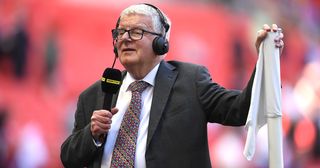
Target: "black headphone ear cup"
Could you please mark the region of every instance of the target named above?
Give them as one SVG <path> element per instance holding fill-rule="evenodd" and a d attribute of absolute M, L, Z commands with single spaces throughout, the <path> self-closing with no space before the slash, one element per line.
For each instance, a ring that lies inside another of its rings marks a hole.
<path fill-rule="evenodd" d="M 164 37 L 156 37 L 153 41 L 152 48 L 153 46 L 153 51 L 154 51 L 156 55 L 162 55 L 167 53 L 169 49 L 169 44 L 168 40 Z"/>
<path fill-rule="evenodd" d="M 118 51 L 116 47 L 115 46 L 113 50 L 115 55 L 117 58 L 118 56 Z"/>

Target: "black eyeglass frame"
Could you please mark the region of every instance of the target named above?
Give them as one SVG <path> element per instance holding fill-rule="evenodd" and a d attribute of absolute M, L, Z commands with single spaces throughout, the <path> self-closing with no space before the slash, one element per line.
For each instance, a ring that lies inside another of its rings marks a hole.
<path fill-rule="evenodd" d="M 120 38 L 127 32 L 128 32 L 129 38 L 132 40 L 141 40 L 143 37 L 145 32 L 146 33 L 147 33 L 158 36 L 162 36 L 163 35 L 155 32 L 153 32 L 146 30 L 138 28 L 128 29 L 129 30 L 124 29 L 120 29 L 116 28 L 118 29 L 112 29 L 112 36 L 114 40 L 118 40 L 118 38 Z M 140 30 L 142 31 L 141 33 L 141 37 L 139 38 L 132 38 L 131 33 L 132 33 L 136 30 Z M 121 35 L 119 34 L 119 30 L 123 31 L 123 34 Z"/>

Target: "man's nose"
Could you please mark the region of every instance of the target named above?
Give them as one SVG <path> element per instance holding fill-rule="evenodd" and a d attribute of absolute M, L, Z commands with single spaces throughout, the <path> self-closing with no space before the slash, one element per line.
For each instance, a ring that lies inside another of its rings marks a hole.
<path fill-rule="evenodd" d="M 122 40 L 126 39 L 124 40 L 131 40 L 130 36 L 128 31 L 124 33 L 121 38 Z"/>

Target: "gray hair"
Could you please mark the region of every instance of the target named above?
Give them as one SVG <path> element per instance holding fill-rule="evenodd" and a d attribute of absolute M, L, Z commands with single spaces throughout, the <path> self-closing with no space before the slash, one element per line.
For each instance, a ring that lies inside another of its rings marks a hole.
<path fill-rule="evenodd" d="M 165 29 L 164 26 L 161 21 L 160 16 L 157 10 L 150 6 L 145 4 L 135 4 L 137 5 L 132 5 L 123 10 L 120 15 L 120 19 L 123 16 L 131 14 L 142 14 L 147 16 L 151 16 L 153 22 L 153 26 L 154 30 L 158 33 L 163 34 L 165 33 Z M 166 38 L 169 39 L 170 35 L 171 23 L 170 19 L 159 9 L 165 18 L 166 22 L 170 25 L 170 27 L 166 35 Z"/>

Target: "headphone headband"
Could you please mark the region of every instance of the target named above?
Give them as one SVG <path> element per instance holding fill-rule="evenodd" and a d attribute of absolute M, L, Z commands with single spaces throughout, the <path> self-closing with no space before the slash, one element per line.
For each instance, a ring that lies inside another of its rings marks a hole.
<path fill-rule="evenodd" d="M 159 15 L 160 19 L 160 21 L 165 29 L 166 34 L 167 33 L 170 27 L 170 25 L 168 23 L 166 18 L 160 9 L 155 6 L 151 4 L 145 3 L 141 3 L 143 4 L 151 7 L 155 9 Z"/>
<path fill-rule="evenodd" d="M 167 33 L 170 27 L 170 25 L 168 23 L 166 18 L 159 8 L 158 8 L 155 6 L 151 4 L 145 3 L 141 3 L 143 4 L 151 7 L 156 10 L 159 15 L 161 24 L 162 24 L 165 29 L 166 34 Z M 118 28 L 120 23 L 120 17 L 119 17 L 116 24 L 116 28 Z"/>
<path fill-rule="evenodd" d="M 156 10 L 159 16 L 160 20 L 161 23 L 165 30 L 165 31 L 164 35 L 157 37 L 153 40 L 152 46 L 154 51 L 156 55 L 162 55 L 168 52 L 169 48 L 169 43 L 167 39 L 166 40 L 166 35 L 169 30 L 170 26 L 166 18 L 159 8 L 151 4 L 145 3 L 141 3 L 144 5 L 146 5 Z M 113 43 L 115 56 L 117 57 L 118 55 L 118 51 L 115 45 L 116 36 L 112 30 Z M 116 29 L 119 27 L 120 21 L 121 16 L 120 16 L 117 21 L 116 25 Z"/>

